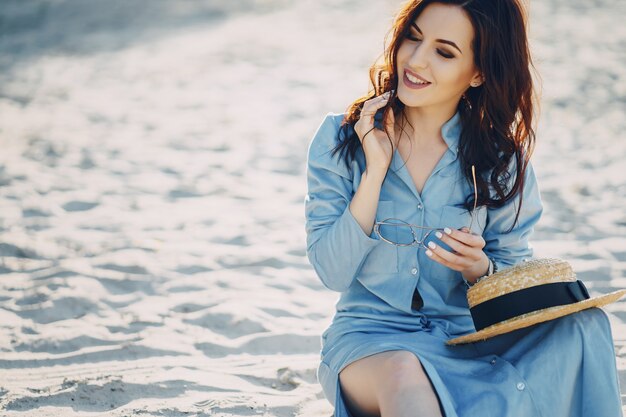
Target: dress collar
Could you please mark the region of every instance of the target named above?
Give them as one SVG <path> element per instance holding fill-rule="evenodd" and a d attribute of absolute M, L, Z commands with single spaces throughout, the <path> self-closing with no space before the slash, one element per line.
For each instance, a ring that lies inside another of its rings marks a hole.
<path fill-rule="evenodd" d="M 454 162 L 457 158 L 459 140 L 462 126 L 460 114 L 457 112 L 452 118 L 445 122 L 441 129 L 442 136 L 447 145 L 450 152 L 446 152 L 438 162 L 430 176 L 435 175 L 445 167 Z M 409 188 L 417 199 L 421 202 L 421 196 L 416 189 L 413 179 L 408 170 L 404 168 L 406 164 L 399 153 L 397 146 L 392 157 L 391 164 L 393 171 Z"/>
<path fill-rule="evenodd" d="M 441 130 L 443 139 L 446 143 L 448 147 L 455 157 L 457 155 L 460 137 L 462 127 L 460 114 L 458 110 L 451 119 L 444 123 Z"/>
<path fill-rule="evenodd" d="M 457 110 L 455 114 L 447 121 L 443 125 L 441 129 L 442 136 L 448 147 L 451 150 L 455 157 L 457 156 L 458 147 L 462 126 L 460 112 Z M 378 129 L 382 129 L 382 112 L 378 111 L 375 115 L 374 119 L 374 124 Z"/>

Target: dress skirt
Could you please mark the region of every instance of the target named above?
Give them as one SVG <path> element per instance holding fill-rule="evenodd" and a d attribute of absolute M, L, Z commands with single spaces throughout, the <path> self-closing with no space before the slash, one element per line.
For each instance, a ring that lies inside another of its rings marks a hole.
<path fill-rule="evenodd" d="M 623 417 L 613 340 L 609 319 L 605 312 L 599 308 L 592 308 L 479 342 L 450 346 L 444 343 L 451 338 L 442 322 L 432 322 L 424 316 L 409 320 L 391 317 L 377 318 L 373 317 L 345 316 L 336 317 L 322 337 L 321 362 L 317 371 L 318 378 L 326 397 L 335 408 L 334 417 L 354 417 L 346 407 L 338 377 L 340 371 L 354 361 L 383 351 L 404 350 L 412 352 L 418 357 L 438 396 L 446 417 Z"/>

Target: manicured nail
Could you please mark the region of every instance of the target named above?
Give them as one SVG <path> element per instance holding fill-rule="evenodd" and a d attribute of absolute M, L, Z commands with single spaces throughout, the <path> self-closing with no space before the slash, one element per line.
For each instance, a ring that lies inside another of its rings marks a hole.
<path fill-rule="evenodd" d="M 444 227 L 444 232 L 449 235 L 451 235 L 452 231 L 450 228 L 446 227 L 445 229 Z"/>
<path fill-rule="evenodd" d="M 426 255 L 430 257 L 432 257 L 432 253 L 433 255 L 432 251 L 428 250 L 426 250 Z"/>
<path fill-rule="evenodd" d="M 441 232 L 437 231 L 435 234 L 437 238 L 441 239 L 443 235 L 442 234 Z"/>
<path fill-rule="evenodd" d="M 432 249 L 434 249 L 438 246 L 433 242 L 432 241 L 428 243 L 428 246 Z"/>

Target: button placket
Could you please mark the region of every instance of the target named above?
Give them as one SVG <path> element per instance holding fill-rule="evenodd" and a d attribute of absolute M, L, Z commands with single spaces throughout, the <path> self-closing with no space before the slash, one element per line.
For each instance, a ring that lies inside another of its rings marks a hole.
<path fill-rule="evenodd" d="M 423 225 L 424 224 L 424 220 L 425 212 L 423 203 L 419 200 L 416 207 L 417 208 L 419 217 L 419 224 Z M 417 229 L 419 230 L 416 230 L 419 239 L 422 239 L 423 235 L 423 230 Z"/>
<path fill-rule="evenodd" d="M 510 378 L 512 385 L 514 385 L 516 390 L 526 399 L 523 401 L 529 401 L 535 411 L 534 415 L 541 415 L 538 409 L 532 393 L 532 389 L 525 384 L 524 378 L 513 364 L 512 364 L 505 359 L 501 357 L 495 355 L 493 356 L 499 360 L 497 362 L 499 367 L 504 367 L 500 369 L 506 369 L 510 374 Z"/>
<path fill-rule="evenodd" d="M 424 222 L 423 221 L 424 212 L 423 211 L 424 207 L 421 201 L 418 200 L 416 207 L 420 211 L 418 223 Z M 417 265 L 413 265 L 415 266 L 411 266 L 409 270 L 412 275 L 416 277 L 418 276 L 419 270 Z M 419 262 L 416 255 L 415 261 Z M 418 233 L 421 234 L 421 231 L 418 230 Z M 417 255 L 417 250 L 416 253 Z"/>

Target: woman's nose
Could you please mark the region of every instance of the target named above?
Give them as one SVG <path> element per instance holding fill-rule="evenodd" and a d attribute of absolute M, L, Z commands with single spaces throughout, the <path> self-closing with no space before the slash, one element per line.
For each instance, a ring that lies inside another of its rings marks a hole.
<path fill-rule="evenodd" d="M 423 43 L 418 44 L 414 50 L 408 63 L 412 68 L 425 68 L 428 66 L 428 62 L 427 49 Z"/>

